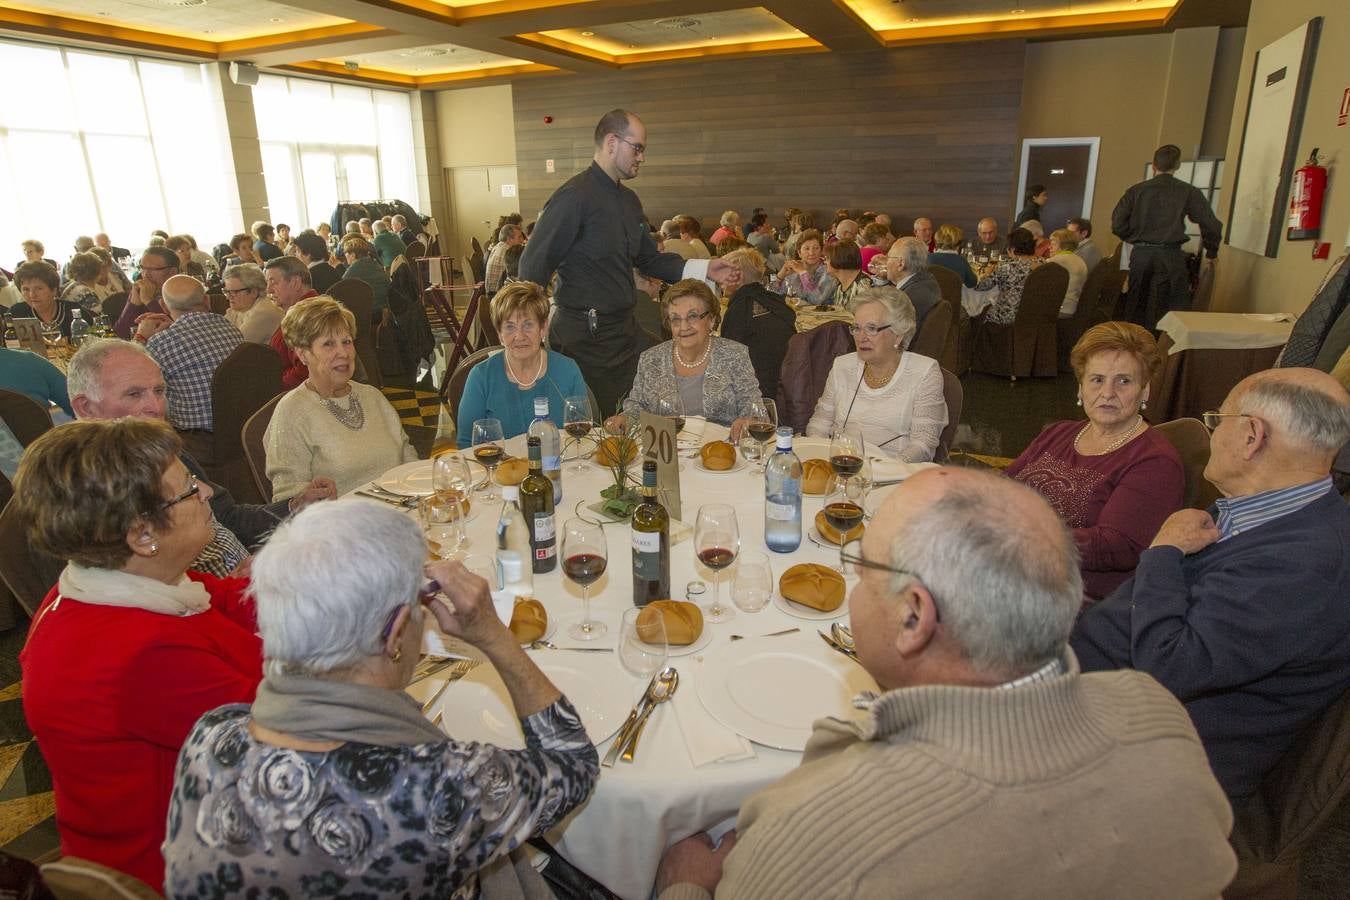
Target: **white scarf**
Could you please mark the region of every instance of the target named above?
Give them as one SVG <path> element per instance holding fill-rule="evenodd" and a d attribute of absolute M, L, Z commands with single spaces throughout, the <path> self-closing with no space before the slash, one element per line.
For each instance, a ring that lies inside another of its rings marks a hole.
<path fill-rule="evenodd" d="M 58 583 L 59 595 L 91 604 L 130 607 L 168 615 L 186 616 L 201 613 L 210 608 L 210 596 L 205 586 L 182 575 L 175 585 L 117 570 L 87 567 L 70 562 L 61 573 Z"/>

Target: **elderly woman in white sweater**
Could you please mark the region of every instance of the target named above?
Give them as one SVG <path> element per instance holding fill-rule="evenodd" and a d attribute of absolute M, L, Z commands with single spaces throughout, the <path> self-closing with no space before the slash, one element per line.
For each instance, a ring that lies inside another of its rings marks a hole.
<path fill-rule="evenodd" d="M 418 458 L 402 428 L 399 416 L 378 388 L 352 381 L 356 360 L 354 341 L 356 326 L 354 315 L 336 300 L 322 296 L 299 301 L 288 310 L 281 324 L 282 337 L 308 368 L 307 380 L 280 399 L 264 436 L 267 476 L 272 480 L 274 500 L 302 492 L 316 475 L 333 479 L 339 494 L 349 493 L 399 464 Z"/>
<path fill-rule="evenodd" d="M 916 331 L 916 314 L 912 303 L 903 291 L 893 287 L 863 289 L 853 301 L 854 324 L 850 326 L 858 350 L 835 359 L 822 395 L 807 426 L 807 435 L 828 437 L 846 425 L 860 425 L 865 442 L 904 462 L 932 461 L 948 416 L 940 366 L 933 359 L 906 351 Z"/>

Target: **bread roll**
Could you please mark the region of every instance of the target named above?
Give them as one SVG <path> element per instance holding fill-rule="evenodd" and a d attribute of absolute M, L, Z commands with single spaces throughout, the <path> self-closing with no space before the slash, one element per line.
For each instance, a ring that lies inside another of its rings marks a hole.
<path fill-rule="evenodd" d="M 543 637 L 547 630 L 548 619 L 546 611 L 540 602 L 533 598 L 518 598 L 514 607 L 509 628 L 519 643 L 526 644 Z"/>
<path fill-rule="evenodd" d="M 780 578 L 779 589 L 783 597 L 793 602 L 818 610 L 828 612 L 838 609 L 845 599 L 845 581 L 841 574 L 823 565 L 808 563 L 791 566 Z"/>
<path fill-rule="evenodd" d="M 810 458 L 802 461 L 803 472 L 802 485 L 803 494 L 814 495 L 823 495 L 827 490 L 829 478 L 833 473 L 832 465 L 827 460 L 816 458 Z"/>
<path fill-rule="evenodd" d="M 701 448 L 700 453 L 703 466 L 708 470 L 717 471 L 725 471 L 730 469 L 736 464 L 736 449 L 729 443 L 721 441 L 714 441 L 706 444 Z"/>
<path fill-rule="evenodd" d="M 523 458 L 513 458 L 504 461 L 499 464 L 494 473 L 495 480 L 502 485 L 518 485 L 528 473 L 528 460 Z"/>
<path fill-rule="evenodd" d="M 828 542 L 836 544 L 840 543 L 839 531 L 831 525 L 823 510 L 816 513 L 814 521 L 818 534 Z M 861 538 L 866 526 L 861 522 L 845 535 L 843 543 L 848 543 Z"/>
<path fill-rule="evenodd" d="M 621 441 L 618 437 L 610 436 L 601 441 L 596 451 L 595 458 L 598 463 L 604 466 L 612 466 L 616 464 L 622 449 L 624 458 L 623 463 L 628 464 L 637 456 L 638 446 L 636 441 L 625 439 Z"/>
<path fill-rule="evenodd" d="M 637 633 L 642 640 L 650 642 L 656 639 L 658 634 L 654 624 L 658 618 L 664 620 L 665 624 L 667 643 L 672 646 L 687 646 L 698 640 L 703 630 L 703 619 L 701 609 L 695 604 L 683 601 L 665 600 L 655 600 L 644 607 L 637 619 Z"/>

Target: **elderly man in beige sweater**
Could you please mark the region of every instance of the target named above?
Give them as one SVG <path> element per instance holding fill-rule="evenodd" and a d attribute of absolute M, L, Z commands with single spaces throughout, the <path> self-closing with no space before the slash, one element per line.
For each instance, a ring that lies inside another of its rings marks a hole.
<path fill-rule="evenodd" d="M 662 900 L 705 898 L 866 898 L 1217 897 L 1236 871 L 1236 860 L 1226 840 L 1233 818 L 1186 712 L 1166 690 L 1146 674 L 1130 671 L 1083 674 L 1066 642 L 1080 603 L 1081 585 L 1074 545 L 1058 517 L 1038 495 L 1014 481 L 965 469 L 943 468 L 920 473 L 897 488 L 849 555 L 861 578 L 851 597 L 850 616 L 860 662 L 884 689 L 861 720 L 820 719 L 798 769 L 743 804 L 736 829 L 715 849 L 705 833 L 688 838 L 668 850 L 655 883 Z"/>

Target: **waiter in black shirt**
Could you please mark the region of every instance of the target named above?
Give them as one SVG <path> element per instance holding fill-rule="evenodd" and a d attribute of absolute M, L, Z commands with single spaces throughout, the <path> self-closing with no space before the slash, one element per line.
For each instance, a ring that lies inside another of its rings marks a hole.
<path fill-rule="evenodd" d="M 1213 260 L 1217 255 L 1222 226 L 1200 190 L 1172 176 L 1180 164 L 1181 152 L 1178 146 L 1169 144 L 1156 149 L 1152 165 L 1154 177 L 1129 188 L 1117 204 L 1112 215 L 1112 231 L 1118 238 L 1132 245 L 1129 261 L 1129 286 L 1125 317 L 1130 321 L 1155 331 L 1158 319 L 1169 310 L 1189 308 L 1191 296 L 1185 255 L 1181 249 L 1186 240 L 1184 219 L 1189 218 L 1199 226 L 1206 259 Z"/>
<path fill-rule="evenodd" d="M 563 184 L 545 204 L 520 262 L 520 279 L 546 286 L 556 270 L 558 278 L 549 338 L 553 348 L 575 360 L 601 408 L 595 412 L 602 420 L 615 412 L 617 401 L 631 389 L 639 354 L 646 345 L 634 316 L 634 268 L 651 278 L 672 283 L 688 277 L 705 278 L 735 286 L 740 271 L 720 260 L 685 260 L 675 253 L 660 253 L 652 239 L 639 198 L 621 182 L 635 177 L 645 157 L 646 127 L 636 115 L 618 108 L 604 115 L 595 129 L 595 150 L 592 165 Z"/>

